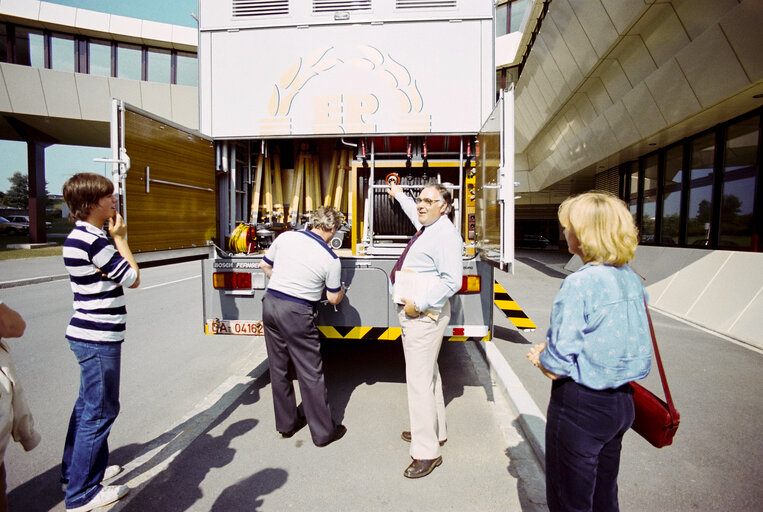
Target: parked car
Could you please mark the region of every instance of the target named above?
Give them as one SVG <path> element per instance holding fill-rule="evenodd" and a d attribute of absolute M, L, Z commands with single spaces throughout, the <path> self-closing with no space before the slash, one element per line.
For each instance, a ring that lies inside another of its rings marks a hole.
<path fill-rule="evenodd" d="M 25 215 L 13 215 L 6 218 L 13 223 L 23 224 L 27 226 L 27 230 L 29 227 L 29 217 Z M 52 228 L 52 223 L 48 221 L 45 221 L 46 229 Z"/>
<path fill-rule="evenodd" d="M 525 234 L 515 239 L 515 246 L 519 247 L 536 248 L 544 248 L 548 246 L 550 242 L 547 238 L 542 235 L 538 234 Z"/>
<path fill-rule="evenodd" d="M 4 234 L 11 235 L 11 236 L 28 232 L 28 224 L 26 225 L 20 223 L 12 222 L 4 217 L 0 217 L 0 233 Z"/>

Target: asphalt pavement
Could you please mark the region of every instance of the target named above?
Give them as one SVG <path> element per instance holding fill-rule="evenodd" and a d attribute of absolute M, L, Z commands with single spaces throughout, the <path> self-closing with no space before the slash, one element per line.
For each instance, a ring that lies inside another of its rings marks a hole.
<path fill-rule="evenodd" d="M 656 450 L 631 430 L 624 439 L 620 478 L 621 510 L 719 510 L 759 511 L 763 505 L 763 491 L 758 484 L 763 477 L 763 443 L 758 435 L 763 408 L 758 392 L 763 379 L 763 356 L 762 352 L 653 310 L 653 319 L 671 389 L 683 421 L 672 446 Z M 567 271 L 563 268 L 570 256 L 549 250 L 517 252 L 515 274 L 496 273 L 496 278 L 537 325 L 536 331 L 519 331 L 495 308 L 494 342 L 478 345 L 488 365 L 496 387 L 505 392 L 507 407 L 503 423 L 518 427 L 515 432 L 504 432 L 504 437 L 516 436 L 515 452 L 506 454 L 513 460 L 543 459 L 545 415 L 551 383 L 523 358 L 529 347 L 544 340 L 552 301 Z M 161 444 L 135 463 L 161 469 L 156 461 L 182 469 L 182 461 L 210 459 L 215 437 L 208 434 L 213 426 L 220 442 L 244 435 L 250 426 L 231 412 L 252 393 L 261 389 L 256 383 L 262 381 L 268 366 L 263 352 L 249 360 L 247 373 L 231 377 L 224 389 L 215 390 L 209 403 L 201 403 L 187 418 L 205 419 L 190 430 L 182 421 L 174 434 L 183 434 L 169 447 Z M 241 498 L 260 504 L 266 495 L 281 486 L 286 475 L 274 467 L 267 467 L 231 487 L 231 481 L 217 480 L 221 488 L 204 488 L 204 492 L 221 497 L 220 505 Z M 0 288 L 20 285 L 25 280 L 65 278 L 60 257 L 0 261 Z M 506 480 L 523 479 L 520 491 L 523 511 L 545 510 L 543 473 L 532 469 L 533 464 L 515 465 Z M 135 503 L 152 504 L 152 495 L 140 492 L 155 472 L 143 472 L 130 484 L 134 485 L 133 498 L 113 510 L 134 510 Z M 656 365 L 644 385 L 661 395 Z M 263 456 L 258 448 L 247 443 L 237 445 L 239 451 L 251 449 L 252 461 Z"/>

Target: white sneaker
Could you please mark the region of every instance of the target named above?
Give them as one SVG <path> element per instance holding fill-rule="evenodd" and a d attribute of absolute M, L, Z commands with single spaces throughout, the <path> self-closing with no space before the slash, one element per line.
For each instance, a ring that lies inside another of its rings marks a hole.
<path fill-rule="evenodd" d="M 84 512 L 108 505 L 122 498 L 129 492 L 129 488 L 124 485 L 115 486 L 105 486 L 95 495 L 91 501 L 79 507 L 69 509 L 68 507 L 66 510 L 68 512 Z"/>
<path fill-rule="evenodd" d="M 122 471 L 122 467 L 118 465 L 111 465 L 106 468 L 102 482 L 104 482 L 113 478 L 120 474 Z M 62 483 L 61 488 L 63 492 L 66 492 L 67 487 L 67 483 Z"/>

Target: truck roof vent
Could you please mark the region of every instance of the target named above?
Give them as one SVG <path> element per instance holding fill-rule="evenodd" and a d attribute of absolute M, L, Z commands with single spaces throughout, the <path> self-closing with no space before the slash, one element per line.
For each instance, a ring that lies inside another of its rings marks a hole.
<path fill-rule="evenodd" d="M 371 10 L 371 0 L 313 0 L 313 12 L 317 13 L 343 11 L 352 11 Z"/>
<path fill-rule="evenodd" d="M 439 8 L 453 8 L 457 7 L 457 0 L 396 0 L 396 9 L 416 9 Z"/>
<path fill-rule="evenodd" d="M 289 14 L 289 0 L 233 0 L 232 7 L 232 13 L 234 18 L 241 17 L 255 17 Z"/>

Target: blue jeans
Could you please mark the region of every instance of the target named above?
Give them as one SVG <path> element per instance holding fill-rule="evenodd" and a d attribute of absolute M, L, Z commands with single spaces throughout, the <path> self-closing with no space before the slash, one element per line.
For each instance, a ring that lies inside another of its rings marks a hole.
<path fill-rule="evenodd" d="M 69 340 L 70 347 L 77 359 L 80 366 L 80 389 L 69 423 L 62 463 L 62 482 L 68 482 L 65 501 L 66 508 L 75 508 L 88 503 L 101 489 L 101 482 L 108 463 L 108 444 L 107 439 L 112 425 L 120 409 L 119 394 L 121 359 L 121 344 L 111 343 L 89 343 Z"/>
<path fill-rule="evenodd" d="M 619 510 L 617 481 L 622 439 L 633 422 L 634 410 L 630 384 L 614 389 L 594 390 L 578 384 L 569 378 L 553 380 L 551 398 L 548 408 L 546 431 L 546 475 L 548 508 L 552 512 L 615 512 Z"/>

